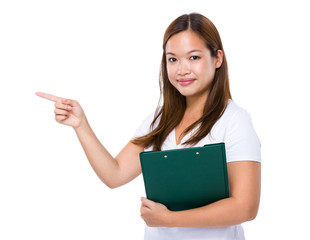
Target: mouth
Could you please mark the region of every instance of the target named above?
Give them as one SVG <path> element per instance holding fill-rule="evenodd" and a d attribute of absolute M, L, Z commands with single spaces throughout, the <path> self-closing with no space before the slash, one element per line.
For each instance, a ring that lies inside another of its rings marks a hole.
<path fill-rule="evenodd" d="M 185 86 L 189 85 L 195 81 L 197 79 L 178 79 L 177 81 L 181 86 Z"/>

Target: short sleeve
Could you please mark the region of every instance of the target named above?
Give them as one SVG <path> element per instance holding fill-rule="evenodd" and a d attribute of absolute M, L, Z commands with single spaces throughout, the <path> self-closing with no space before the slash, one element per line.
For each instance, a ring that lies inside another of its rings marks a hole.
<path fill-rule="evenodd" d="M 140 137 L 145 135 L 149 133 L 151 129 L 151 124 L 154 118 L 155 113 L 153 111 L 153 113 L 148 115 L 140 124 L 136 130 L 132 138 L 133 139 L 137 137 Z"/>
<path fill-rule="evenodd" d="M 229 121 L 226 132 L 225 136 L 225 140 L 226 154 L 227 162 L 240 161 L 254 161 L 261 162 L 261 146 L 260 141 L 254 129 L 251 118 L 249 114 L 246 110 L 241 109 L 238 111 L 236 111 Z"/>

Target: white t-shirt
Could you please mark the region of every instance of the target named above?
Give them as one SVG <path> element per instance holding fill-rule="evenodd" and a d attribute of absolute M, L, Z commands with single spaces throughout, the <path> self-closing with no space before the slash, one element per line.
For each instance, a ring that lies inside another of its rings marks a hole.
<path fill-rule="evenodd" d="M 184 136 L 179 145 L 176 144 L 175 129 L 170 133 L 162 145 L 162 150 L 166 150 L 190 147 L 198 147 L 207 144 L 225 142 L 226 156 L 227 162 L 240 161 L 246 160 L 251 161 L 261 161 L 260 146 L 260 142 L 252 124 L 250 116 L 247 112 L 232 101 L 230 99 L 227 107 L 221 118 L 216 122 L 211 131 L 211 133 L 194 146 L 181 145 L 186 141 L 187 141 L 198 128 L 198 126 L 185 136 Z M 191 228 L 185 227 L 181 228 L 155 227 L 150 227 L 146 226 L 145 231 L 144 240 L 206 240 L 241 240 L 245 239 L 242 226 L 240 225 L 216 228 Z M 154 117 L 154 112 L 144 120 L 135 132 L 134 137 L 142 136 L 150 132 L 150 125 Z M 144 150 L 146 151 L 152 151 L 152 146 Z"/>

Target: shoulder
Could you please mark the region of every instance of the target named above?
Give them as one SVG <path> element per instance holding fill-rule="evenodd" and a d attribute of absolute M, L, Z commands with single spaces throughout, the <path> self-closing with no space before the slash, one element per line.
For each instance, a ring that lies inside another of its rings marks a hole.
<path fill-rule="evenodd" d="M 240 118 L 244 117 L 249 116 L 249 113 L 243 108 L 233 101 L 231 100 L 229 100 L 226 108 L 224 112 L 223 117 L 224 117 L 231 120 L 235 118 Z"/>
<path fill-rule="evenodd" d="M 158 109 L 155 109 L 157 110 L 153 111 L 146 116 L 140 123 L 140 124 L 136 130 L 134 137 L 138 137 L 143 136 L 149 133 L 152 129 L 151 130 L 151 125 L 154 119 L 158 113 Z M 158 122 L 159 119 L 158 119 L 155 124 L 154 127 L 155 127 Z"/>
<path fill-rule="evenodd" d="M 146 127 L 149 128 L 151 124 L 157 115 L 160 109 L 161 108 L 157 108 L 157 109 L 148 114 L 142 121 L 141 124 Z M 155 125 L 159 123 L 157 122 L 161 119 L 159 117 L 156 121 Z"/>
<path fill-rule="evenodd" d="M 227 127 L 230 128 L 238 127 L 245 130 L 248 130 L 248 128 L 254 129 L 254 128 L 250 114 L 247 110 L 241 107 L 237 104 L 231 100 L 230 100 L 228 104 L 227 108 L 223 116 L 225 115 L 225 117 L 224 117 L 227 122 Z"/>
<path fill-rule="evenodd" d="M 260 142 L 258 137 L 256 133 L 249 113 L 243 108 L 238 105 L 234 102 L 230 101 L 222 117 L 225 124 L 226 131 L 225 132 L 225 144 L 227 148 L 227 152 L 229 155 L 230 161 L 249 160 L 260 161 Z"/>
<path fill-rule="evenodd" d="M 245 122 L 251 121 L 251 119 L 250 115 L 245 109 L 241 107 L 233 101 L 229 100 L 226 108 L 223 114 L 219 120 L 218 120 L 214 126 L 213 131 L 217 131 L 216 130 L 221 132 L 230 128 L 234 126 L 235 125 L 241 125 Z"/>

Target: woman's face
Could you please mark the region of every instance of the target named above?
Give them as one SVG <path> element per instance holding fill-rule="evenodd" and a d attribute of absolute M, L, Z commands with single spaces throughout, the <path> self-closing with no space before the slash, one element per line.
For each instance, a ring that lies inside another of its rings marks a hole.
<path fill-rule="evenodd" d="M 216 68 L 220 67 L 222 62 L 223 52 L 218 50 L 218 57 L 212 57 L 210 51 L 201 37 L 191 30 L 186 30 L 172 36 L 168 41 L 166 45 L 166 51 L 167 71 L 169 80 L 174 87 L 185 97 L 197 97 L 208 96 L 209 90 L 215 74 Z"/>

